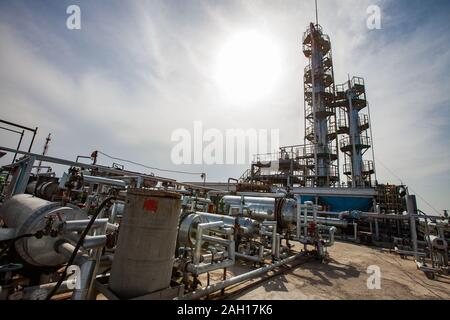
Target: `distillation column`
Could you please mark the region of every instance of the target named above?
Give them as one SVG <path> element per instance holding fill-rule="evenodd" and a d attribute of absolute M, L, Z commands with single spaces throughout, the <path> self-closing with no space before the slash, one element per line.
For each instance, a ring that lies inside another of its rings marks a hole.
<path fill-rule="evenodd" d="M 303 154 L 306 170 L 305 178 L 307 186 L 329 187 L 339 181 L 339 172 L 336 163 L 338 159 L 337 150 L 337 141 L 336 118 L 334 106 L 334 78 L 331 45 L 328 35 L 323 34 L 322 29 L 320 25 L 311 23 L 308 30 L 304 33 L 303 40 L 303 53 L 309 60 L 309 65 L 305 68 L 304 77 L 305 117 L 305 150 Z"/>
<path fill-rule="evenodd" d="M 359 77 L 355 77 L 341 85 L 336 85 L 336 94 L 335 105 L 339 108 L 338 133 L 344 136 L 340 140 L 340 149 L 344 154 L 344 173 L 348 178 L 349 185 L 352 187 L 362 187 L 371 185 L 371 175 L 375 172 L 373 160 L 364 160 L 363 156 L 371 147 L 371 137 L 369 133 L 370 123 L 369 118 L 369 114 L 364 114 L 363 111 L 368 105 L 366 98 L 364 79 Z"/>

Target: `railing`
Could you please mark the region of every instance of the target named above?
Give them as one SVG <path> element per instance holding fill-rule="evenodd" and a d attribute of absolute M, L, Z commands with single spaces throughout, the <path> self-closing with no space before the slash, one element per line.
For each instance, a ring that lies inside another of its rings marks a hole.
<path fill-rule="evenodd" d="M 313 135 L 314 133 L 314 128 L 312 123 L 311 126 L 306 127 L 305 131 L 305 135 L 308 136 Z"/>
<path fill-rule="evenodd" d="M 348 122 L 348 118 L 346 110 L 339 108 L 338 115 L 338 128 L 347 128 L 349 127 Z"/>
<path fill-rule="evenodd" d="M 355 85 L 359 85 L 364 86 L 364 78 L 360 77 L 358 77 L 354 76 L 351 81 L 351 84 L 353 88 Z"/>
<path fill-rule="evenodd" d="M 362 127 L 369 124 L 369 118 L 367 114 L 360 114 L 359 117 L 359 124 L 358 122 L 359 127 Z"/>
<path fill-rule="evenodd" d="M 347 90 L 348 92 L 348 83 L 343 83 L 345 84 L 340 84 L 336 85 L 336 92 L 341 92 L 346 93 Z"/>
<path fill-rule="evenodd" d="M 328 125 L 327 123 L 328 131 L 328 135 L 337 133 L 336 122 L 336 121 L 333 116 L 333 118 L 330 118 L 330 120 L 328 120 Z"/>
<path fill-rule="evenodd" d="M 327 176 L 333 178 L 337 178 L 338 176 L 338 169 L 337 165 L 329 165 L 328 167 L 326 166 L 319 166 L 317 167 L 318 171 L 319 171 L 318 176 L 323 176 L 321 177 Z M 326 173 L 326 175 L 320 175 L 320 172 L 322 172 L 325 171 Z"/>
<path fill-rule="evenodd" d="M 280 152 L 276 152 L 274 153 L 258 154 L 253 156 L 253 161 L 254 163 L 259 162 L 263 162 L 278 161 L 280 158 Z"/>
<path fill-rule="evenodd" d="M 362 164 L 362 168 L 361 168 L 363 173 L 367 173 L 375 171 L 374 170 L 374 165 L 372 160 L 364 160 Z M 352 174 L 352 164 L 351 162 L 348 162 L 344 163 L 344 174 Z"/>
<path fill-rule="evenodd" d="M 314 146 L 312 145 L 303 145 L 305 146 L 300 146 L 296 147 L 296 153 L 297 157 L 304 157 L 302 158 L 314 157 Z"/>
<path fill-rule="evenodd" d="M 371 146 L 371 141 L 370 137 L 364 136 L 360 136 L 360 138 L 359 143 L 356 143 L 356 146 L 361 147 L 361 146 L 366 148 Z M 339 143 L 341 149 L 352 145 L 350 141 L 350 137 L 345 137 L 341 139 Z"/>
<path fill-rule="evenodd" d="M 322 154 L 337 155 L 337 149 L 335 145 L 333 144 L 331 144 L 327 146 L 318 147 L 320 146 L 317 147 L 317 152 L 318 154 Z"/>
<path fill-rule="evenodd" d="M 308 26 L 308 28 L 303 34 L 303 36 L 302 41 L 304 42 L 307 37 L 311 34 L 311 30 Z M 314 27 L 315 27 L 315 31 L 319 33 L 321 35 L 323 35 L 323 30 L 321 26 L 317 24 L 315 24 Z"/>

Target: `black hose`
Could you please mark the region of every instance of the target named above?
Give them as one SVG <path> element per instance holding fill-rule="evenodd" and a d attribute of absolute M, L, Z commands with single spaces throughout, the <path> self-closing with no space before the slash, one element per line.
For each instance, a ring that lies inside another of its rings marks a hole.
<path fill-rule="evenodd" d="M 50 300 L 57 291 L 66 277 L 68 268 L 72 265 L 77 255 L 78 251 L 82 245 L 86 236 L 89 232 L 97 217 L 106 205 L 109 202 L 116 199 L 115 195 L 107 198 L 101 203 L 92 216 L 91 219 L 82 233 L 74 249 L 72 254 L 69 259 L 63 273 L 55 286 L 45 299 Z"/>

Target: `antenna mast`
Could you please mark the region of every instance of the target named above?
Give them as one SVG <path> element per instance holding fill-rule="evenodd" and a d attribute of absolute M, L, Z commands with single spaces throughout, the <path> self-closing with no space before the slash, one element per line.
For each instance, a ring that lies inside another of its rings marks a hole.
<path fill-rule="evenodd" d="M 315 6 L 316 20 L 316 25 L 318 25 L 318 7 L 317 0 L 315 0 Z"/>
<path fill-rule="evenodd" d="M 46 140 L 42 154 L 44 157 L 47 154 L 50 141 L 51 141 L 51 135 L 49 132 L 49 134 L 46 139 Z M 40 160 L 36 170 L 36 174 L 39 174 L 41 170 L 42 160 Z"/>

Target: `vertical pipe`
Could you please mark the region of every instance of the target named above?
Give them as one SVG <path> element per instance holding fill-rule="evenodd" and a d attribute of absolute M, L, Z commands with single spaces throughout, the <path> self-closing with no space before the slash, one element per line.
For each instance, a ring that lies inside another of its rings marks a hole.
<path fill-rule="evenodd" d="M 296 231 L 297 240 L 299 240 L 301 235 L 301 198 L 299 197 L 297 197 L 297 208 Z"/>
<path fill-rule="evenodd" d="M 369 124 L 370 133 L 371 141 L 372 157 L 373 163 L 373 167 L 374 173 L 375 183 L 377 183 L 377 175 L 375 159 L 374 147 L 374 143 L 372 131 L 371 115 L 370 110 L 370 105 L 371 104 L 367 103 L 368 112 Z M 366 93 L 366 97 L 367 99 L 367 95 Z"/>
<path fill-rule="evenodd" d="M 303 236 L 306 240 L 307 234 L 307 206 L 305 206 L 304 211 L 304 218 L 303 222 L 304 226 L 303 232 Z M 306 205 L 306 202 L 305 203 Z"/>
<path fill-rule="evenodd" d="M 316 20 L 316 27 L 318 24 L 318 7 L 317 0 L 315 0 L 315 6 Z"/>
<path fill-rule="evenodd" d="M 276 237 L 276 245 L 275 258 L 278 259 L 280 258 L 280 249 L 281 235 L 277 234 Z"/>
<path fill-rule="evenodd" d="M 407 211 L 410 217 L 410 227 L 411 241 L 412 241 L 415 260 L 418 261 L 418 257 L 417 234 L 415 216 L 416 218 L 416 212 L 415 197 L 410 195 L 407 195 Z"/>
<path fill-rule="evenodd" d="M 227 277 L 227 268 L 224 268 L 223 271 L 223 282 L 225 282 Z M 221 290 L 221 295 L 223 296 L 225 293 L 225 285 Z"/>
<path fill-rule="evenodd" d="M 30 144 L 28 151 L 29 152 L 31 152 L 32 147 L 34 143 L 35 137 L 37 133 L 38 129 L 38 128 L 37 126 L 33 132 L 33 136 L 31 141 Z"/>
<path fill-rule="evenodd" d="M 22 130 L 21 134 L 20 132 L 20 137 L 17 148 L 16 150 L 20 150 L 20 148 L 24 134 L 24 130 Z M 17 152 L 16 152 L 13 158 L 12 163 L 14 163 L 17 157 Z"/>

